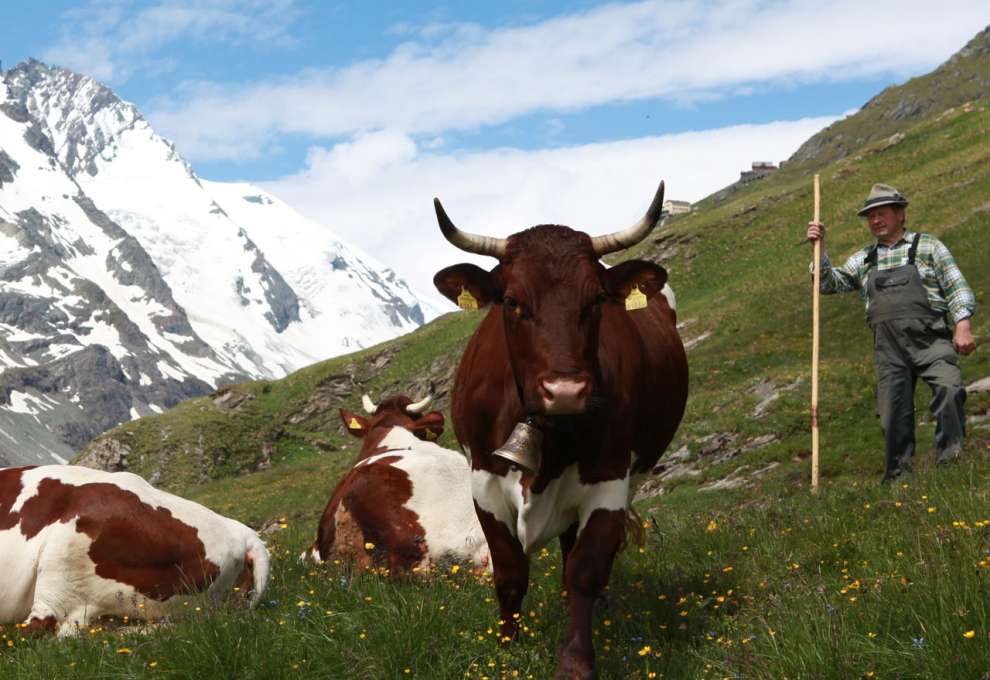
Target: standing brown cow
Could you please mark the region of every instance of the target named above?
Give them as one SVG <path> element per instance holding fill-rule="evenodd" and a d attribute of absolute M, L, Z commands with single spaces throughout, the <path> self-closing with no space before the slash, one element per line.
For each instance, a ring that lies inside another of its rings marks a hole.
<path fill-rule="evenodd" d="M 598 258 L 627 248 L 647 237 L 660 216 L 664 186 L 662 182 L 644 219 L 626 230 L 594 238 L 564 226 L 542 224 L 500 240 L 458 231 L 435 198 L 438 222 L 445 237 L 462 250 L 496 257 L 500 263 L 489 272 L 471 264 L 459 264 L 439 271 L 433 281 L 442 294 L 466 307 L 491 307 L 466 349 L 455 378 L 452 412 L 456 435 L 472 454 L 472 491 L 476 510 L 491 550 L 503 640 L 514 637 L 523 597 L 528 589 L 529 554 L 559 535 L 571 618 L 567 638 L 561 648 L 556 678 L 593 678 L 594 656 L 591 625 L 593 603 L 607 583 L 615 555 L 623 543 L 632 475 L 650 470 L 674 436 L 686 406 L 688 374 L 686 356 L 675 326 L 675 314 L 662 293 L 668 275 L 661 266 L 637 259 L 607 269 Z M 524 470 L 495 454 L 525 418 L 542 430 L 542 446 L 534 452 L 537 470 Z"/>

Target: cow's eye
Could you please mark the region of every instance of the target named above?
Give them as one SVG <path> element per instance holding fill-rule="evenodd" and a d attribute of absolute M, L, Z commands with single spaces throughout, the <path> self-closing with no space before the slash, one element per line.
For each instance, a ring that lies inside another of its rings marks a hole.
<path fill-rule="evenodd" d="M 517 300 L 509 296 L 503 297 L 503 304 L 507 311 L 517 318 L 523 318 L 526 316 L 524 306 Z"/>

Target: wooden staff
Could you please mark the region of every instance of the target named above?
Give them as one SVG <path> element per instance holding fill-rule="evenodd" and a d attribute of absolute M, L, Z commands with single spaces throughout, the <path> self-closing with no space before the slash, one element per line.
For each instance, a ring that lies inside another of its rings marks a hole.
<path fill-rule="evenodd" d="M 819 356 L 820 294 L 820 274 L 821 238 L 813 241 L 813 329 L 811 403 L 812 455 L 811 488 L 813 493 L 817 493 L 819 485 L 819 437 L 818 392 Z M 819 174 L 814 174 L 814 222 L 820 222 L 820 183 Z"/>

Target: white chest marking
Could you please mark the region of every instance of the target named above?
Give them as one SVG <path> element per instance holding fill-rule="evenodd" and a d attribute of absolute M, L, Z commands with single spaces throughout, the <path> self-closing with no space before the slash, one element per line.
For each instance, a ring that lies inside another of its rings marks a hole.
<path fill-rule="evenodd" d="M 540 493 L 530 493 L 527 499 L 523 496 L 520 471 L 513 471 L 503 477 L 480 470 L 472 470 L 472 492 L 476 503 L 505 525 L 520 542 L 527 553 L 531 553 L 562 533 L 572 524 L 577 522 L 579 535 L 590 516 L 596 509 L 625 510 L 628 506 L 630 484 L 628 475 L 622 479 L 589 484 L 580 483 L 577 465 L 572 465 L 558 478 L 554 480 Z"/>

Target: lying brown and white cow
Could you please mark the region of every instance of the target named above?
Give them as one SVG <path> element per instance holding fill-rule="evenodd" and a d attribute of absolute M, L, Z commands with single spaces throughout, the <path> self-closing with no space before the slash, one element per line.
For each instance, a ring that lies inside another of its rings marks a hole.
<path fill-rule="evenodd" d="M 167 601 L 176 595 L 206 590 L 219 594 L 236 587 L 253 588 L 252 605 L 260 598 L 269 578 L 269 552 L 253 530 L 195 503 L 157 489 L 138 476 L 126 472 L 110 473 L 78 466 L 54 465 L 0 469 L 0 623 L 26 623 L 29 633 L 56 632 L 63 636 L 105 615 L 157 620 L 167 613 Z"/>
<path fill-rule="evenodd" d="M 365 395 L 364 406 L 371 418 L 365 418 L 344 409 L 339 410 L 345 426 L 352 435 L 363 438 L 362 448 L 353 467 L 337 485 L 320 521 L 316 541 L 304 556 L 317 562 L 339 559 L 361 566 L 387 567 L 392 575 L 422 571 L 437 563 L 452 562 L 473 564 L 477 568 L 486 567 L 489 559 L 487 545 L 473 508 L 470 487 L 470 467 L 462 454 L 441 447 L 432 442 L 443 432 L 443 415 L 438 412 L 423 413 L 431 398 L 414 403 L 406 396 L 393 396 L 376 405 Z"/>
<path fill-rule="evenodd" d="M 452 391 L 452 414 L 457 439 L 471 451 L 473 497 L 492 557 L 503 639 L 515 636 L 521 604 L 528 587 L 529 554 L 559 536 L 570 612 L 570 627 L 560 653 L 556 678 L 593 677 L 592 605 L 608 581 L 614 558 L 623 542 L 633 474 L 648 472 L 673 438 L 686 406 L 688 372 L 685 353 L 675 326 L 675 315 L 662 291 L 668 277 L 662 266 L 635 259 L 607 269 L 598 258 L 639 243 L 657 225 L 663 199 L 662 182 L 645 217 L 630 229 L 595 238 L 561 225 L 538 225 L 502 240 L 458 231 L 436 199 L 438 221 L 445 238 L 463 250 L 498 258 L 498 265 L 489 272 L 469 263 L 440 270 L 433 280 L 442 294 L 466 308 L 490 308 L 465 350 Z M 524 469 L 495 453 L 525 419 L 542 435 L 542 445 L 524 446 L 537 438 L 530 433 L 515 443 L 535 470 Z"/>

